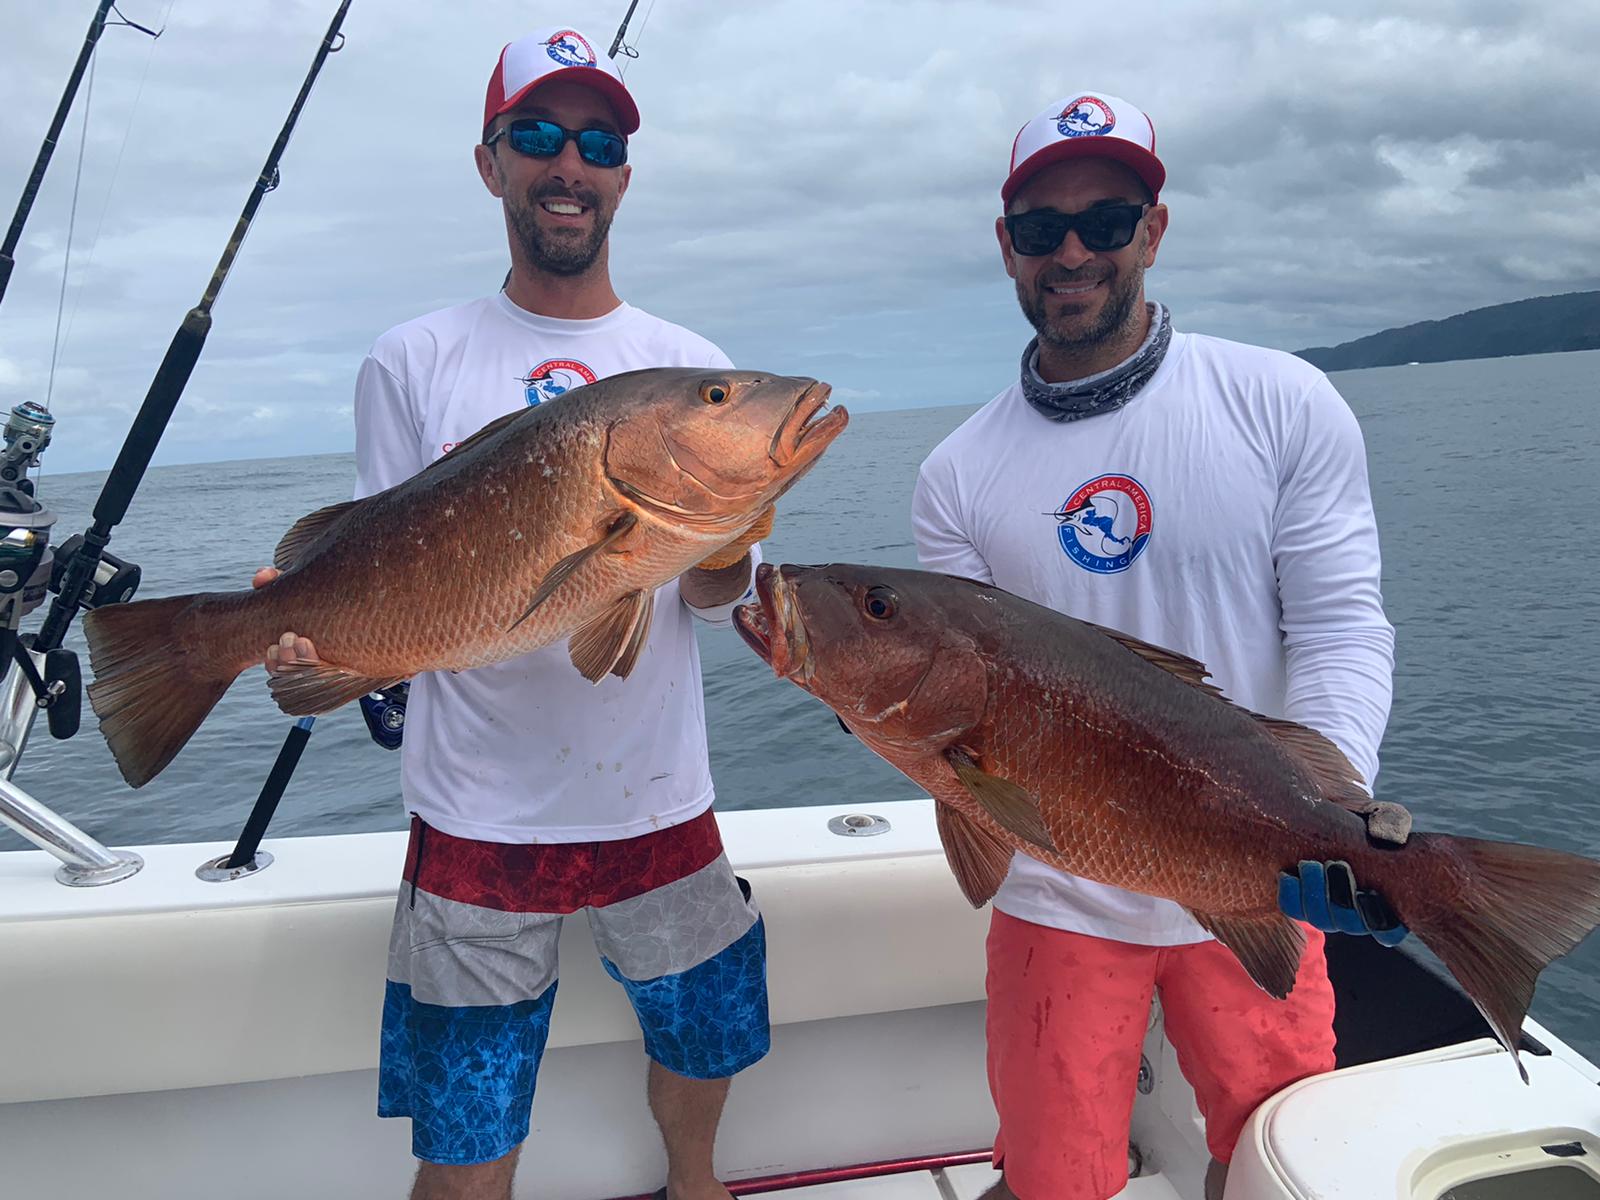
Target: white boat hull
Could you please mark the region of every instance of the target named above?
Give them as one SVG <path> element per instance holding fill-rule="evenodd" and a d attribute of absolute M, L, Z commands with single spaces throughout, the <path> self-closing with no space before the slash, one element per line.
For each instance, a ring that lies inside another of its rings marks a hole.
<path fill-rule="evenodd" d="M 412 1176 L 408 1123 L 375 1117 L 378 1029 L 389 930 L 406 836 L 374 834 L 269 841 L 271 868 L 229 883 L 202 883 L 194 869 L 230 849 L 222 844 L 140 847 L 148 866 L 131 880 L 94 890 L 56 885 L 53 859 L 38 853 L 0 854 L 0 1195 L 170 1200 L 229 1197 L 401 1198 Z M 718 1140 L 718 1171 L 730 1181 L 985 1149 L 996 1125 L 984 1080 L 982 944 L 989 917 L 964 903 L 944 862 L 927 800 L 870 806 L 893 827 L 878 837 L 837 837 L 825 824 L 841 810 L 807 808 L 719 815 L 731 860 L 750 884 L 768 925 L 773 1054 L 737 1079 Z M 624 992 L 604 973 L 582 920 L 563 928 L 559 993 L 516 1195 L 581 1200 L 650 1193 L 664 1181 L 664 1156 L 644 1100 L 644 1053 Z M 1552 1050 L 1539 1072 L 1561 1071 L 1530 1106 L 1510 1062 L 1490 1044 L 1426 1053 L 1413 1062 L 1342 1072 L 1285 1091 L 1293 1110 L 1266 1105 L 1242 1143 L 1229 1200 L 1284 1200 L 1312 1195 L 1293 1181 L 1310 1170 L 1319 1196 L 1371 1199 L 1383 1193 L 1344 1190 L 1301 1141 L 1316 1091 L 1368 1071 L 1380 1089 L 1446 1087 L 1463 1054 L 1484 1060 L 1479 1086 L 1515 1141 L 1520 1119 L 1564 1104 L 1582 1138 L 1600 1127 L 1600 1072 L 1537 1026 L 1532 1029 Z M 1144 1167 L 1126 1194 L 1139 1200 L 1199 1200 L 1206 1161 L 1202 1123 L 1155 1009 L 1132 1130 Z M 980 1166 L 896 1177 L 904 1197 L 976 1197 L 992 1174 Z M 1421 1128 L 1400 1157 L 1462 1142 Z M 1591 1110 L 1578 1112 L 1567 1095 L 1574 1078 L 1595 1094 Z M 890 1196 L 879 1185 L 839 1183 L 833 1195 Z M 1397 1179 L 1395 1197 L 1424 1195 Z"/>

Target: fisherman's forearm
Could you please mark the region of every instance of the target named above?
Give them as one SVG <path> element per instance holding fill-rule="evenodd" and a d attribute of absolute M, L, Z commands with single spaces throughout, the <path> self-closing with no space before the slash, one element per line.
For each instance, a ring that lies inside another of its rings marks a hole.
<path fill-rule="evenodd" d="M 725 568 L 710 570 L 697 567 L 689 569 L 679 577 L 680 593 L 685 602 L 695 608 L 708 609 L 730 604 L 741 596 L 749 586 L 752 566 L 751 556 L 748 551 L 739 561 Z"/>

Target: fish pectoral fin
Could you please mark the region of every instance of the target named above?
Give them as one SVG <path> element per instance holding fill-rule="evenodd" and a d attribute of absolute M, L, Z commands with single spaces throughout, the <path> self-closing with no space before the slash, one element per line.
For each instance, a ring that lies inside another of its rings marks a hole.
<path fill-rule="evenodd" d="M 636 664 L 647 638 L 653 612 L 652 593 L 641 590 L 624 596 L 572 635 L 568 646 L 573 666 L 592 683 L 597 683 L 609 672 L 625 679 Z"/>
<path fill-rule="evenodd" d="M 980 908 L 992 898 L 1008 872 L 1013 852 L 1007 844 L 964 814 L 944 803 L 935 802 L 937 828 L 951 869 L 964 895 L 974 908 Z"/>
<path fill-rule="evenodd" d="M 1001 826 L 1017 836 L 1052 853 L 1059 852 L 1032 796 L 1015 784 L 983 771 L 968 754 L 958 749 L 946 751 L 946 757 L 959 779 L 977 801 Z"/>
<path fill-rule="evenodd" d="M 308 546 L 317 539 L 336 521 L 364 501 L 352 500 L 330 505 L 309 514 L 297 521 L 282 538 L 274 551 L 273 562 L 275 569 L 286 572 L 296 564 Z"/>
<path fill-rule="evenodd" d="M 1257 985 L 1274 998 L 1285 999 L 1293 989 L 1306 939 L 1304 929 L 1279 912 L 1261 917 L 1238 917 L 1203 913 L 1190 909 L 1193 918 L 1234 954 Z"/>
<path fill-rule="evenodd" d="M 612 520 L 603 536 L 597 541 L 561 559 L 544 577 L 525 611 L 507 630 L 515 629 L 584 564 L 613 544 L 636 526 L 637 520 L 633 513 L 625 511 Z"/>
<path fill-rule="evenodd" d="M 629 640 L 622 653 L 611 667 L 610 672 L 620 678 L 627 678 L 635 667 L 647 641 L 654 610 L 654 592 L 640 592 L 642 611 L 640 616 L 634 623 Z"/>
<path fill-rule="evenodd" d="M 361 676 L 325 661 L 292 666 L 269 676 L 269 688 L 273 698 L 284 713 L 298 717 L 326 713 L 362 696 L 398 683 L 404 676 L 377 678 Z"/>

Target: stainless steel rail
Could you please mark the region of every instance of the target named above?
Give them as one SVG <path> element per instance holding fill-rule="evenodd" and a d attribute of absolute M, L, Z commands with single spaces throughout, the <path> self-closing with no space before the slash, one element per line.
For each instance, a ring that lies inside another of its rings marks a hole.
<path fill-rule="evenodd" d="M 98 886 L 124 880 L 141 870 L 144 859 L 131 852 L 111 850 L 10 781 L 39 710 L 32 691 L 22 671 L 15 669 L 8 672 L 0 695 L 0 821 L 62 862 L 55 875 L 62 884 L 77 887 Z M 29 651 L 37 668 L 43 669 L 44 655 Z"/>

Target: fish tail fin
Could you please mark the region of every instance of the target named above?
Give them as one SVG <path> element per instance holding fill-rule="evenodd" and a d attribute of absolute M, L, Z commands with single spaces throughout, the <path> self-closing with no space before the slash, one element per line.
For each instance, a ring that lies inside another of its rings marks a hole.
<path fill-rule="evenodd" d="M 109 605 L 87 612 L 83 624 L 95 680 L 85 689 L 102 731 L 125 780 L 136 789 L 159 773 L 185 745 L 243 668 L 226 667 L 193 652 L 176 629 L 179 617 L 203 596 L 189 595 Z"/>
<path fill-rule="evenodd" d="M 1448 863 L 1447 869 L 1460 885 L 1453 904 L 1433 904 L 1420 913 L 1422 893 L 1401 887 L 1390 901 L 1399 916 L 1445 964 L 1487 1021 L 1497 1038 L 1511 1051 L 1525 1082 L 1528 1074 L 1515 1053 L 1539 973 L 1555 959 L 1573 950 L 1600 922 L 1600 863 L 1572 854 L 1534 846 L 1444 835 L 1418 834 L 1409 843 Z"/>

